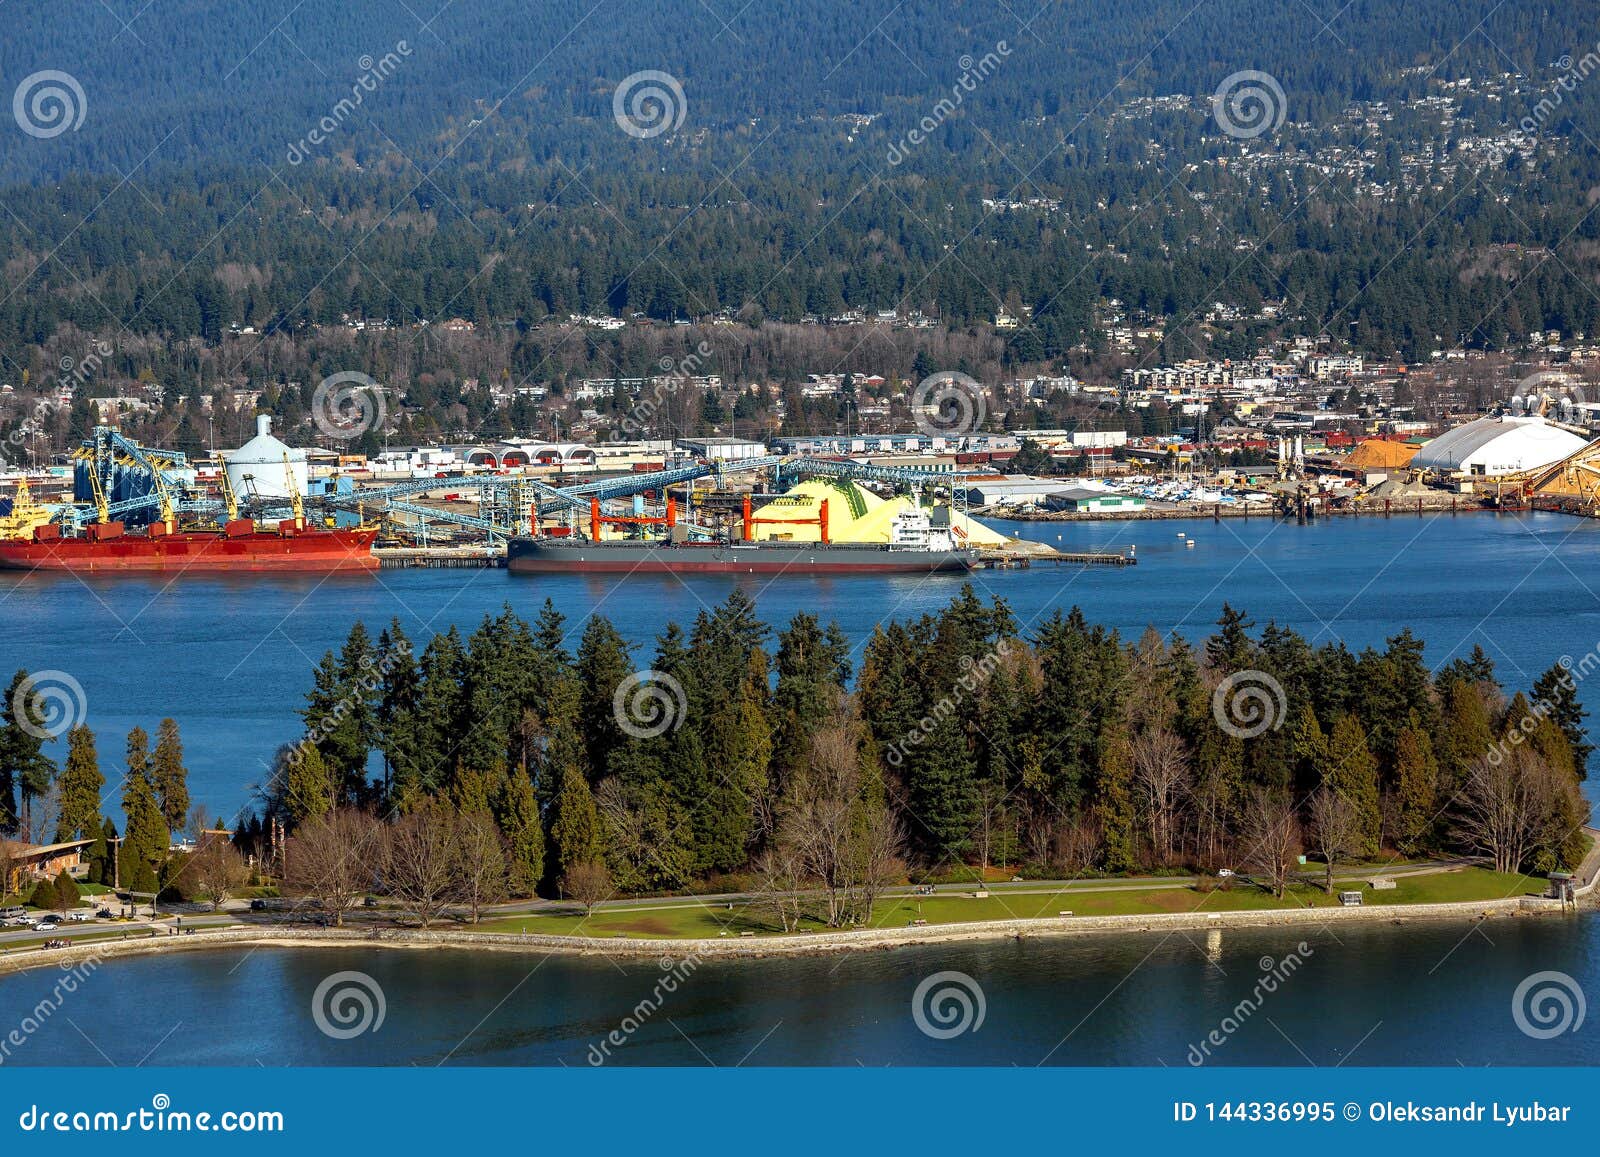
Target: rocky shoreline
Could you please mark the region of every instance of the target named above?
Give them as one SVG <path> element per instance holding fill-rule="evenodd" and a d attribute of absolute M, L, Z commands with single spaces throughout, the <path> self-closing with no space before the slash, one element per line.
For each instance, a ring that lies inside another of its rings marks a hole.
<path fill-rule="evenodd" d="M 1402 924 L 1419 921 L 1483 920 L 1562 912 L 1558 901 L 1525 896 L 1498 900 L 1403 905 L 1110 916 L 1054 917 L 730 939 L 628 939 L 472 932 L 467 930 L 331 929 L 241 927 L 181 936 L 143 936 L 99 941 L 48 950 L 38 948 L 0 955 L 0 974 L 53 966 L 66 968 L 92 960 L 99 962 L 130 956 L 236 947 L 309 948 L 467 949 L 667 960 L 723 958 L 742 959 L 813 955 L 971 941 L 1143 933 L 1341 923 Z"/>

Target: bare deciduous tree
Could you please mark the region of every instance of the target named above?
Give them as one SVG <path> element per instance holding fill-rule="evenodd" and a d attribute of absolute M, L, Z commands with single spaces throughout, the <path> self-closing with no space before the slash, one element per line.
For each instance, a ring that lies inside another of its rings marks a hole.
<path fill-rule="evenodd" d="M 482 908 L 505 899 L 508 888 L 508 872 L 504 838 L 489 814 L 479 811 L 461 814 L 457 823 L 457 870 L 460 898 L 468 905 L 472 922 L 479 923 Z"/>
<path fill-rule="evenodd" d="M 242 856 L 228 839 L 213 836 L 203 842 L 199 848 L 188 860 L 183 871 L 191 877 L 200 895 L 210 902 L 214 911 L 220 909 L 222 903 L 238 893 L 249 880 L 250 871 Z"/>
<path fill-rule="evenodd" d="M 1131 746 L 1133 773 L 1150 836 L 1152 852 L 1162 864 L 1172 859 L 1178 810 L 1191 790 L 1192 775 L 1187 751 L 1181 739 L 1166 727 L 1158 726 L 1147 729 L 1134 738 Z"/>
<path fill-rule="evenodd" d="M 821 728 L 812 739 L 809 761 L 795 773 L 783 801 L 775 843 L 796 858 L 802 875 L 821 889 L 825 909 L 824 920 L 831 927 L 865 921 L 880 891 L 900 870 L 901 836 L 897 824 L 864 770 L 857 719 L 844 715 L 833 725 Z"/>
<path fill-rule="evenodd" d="M 754 865 L 757 876 L 754 892 L 759 906 L 770 909 L 776 916 L 783 931 L 787 933 L 797 929 L 804 913 L 803 868 L 798 850 L 792 843 L 779 840 L 761 853 Z"/>
<path fill-rule="evenodd" d="M 285 888 L 290 894 L 305 897 L 333 918 L 335 925 L 342 924 L 343 913 L 375 883 L 373 867 L 383 859 L 383 833 L 376 820 L 364 811 L 346 808 L 307 820 L 299 826 L 285 848 Z"/>
<path fill-rule="evenodd" d="M 1300 825 L 1291 800 L 1286 793 L 1268 791 L 1257 787 L 1252 794 L 1244 811 L 1242 832 L 1243 850 L 1241 862 L 1251 870 L 1265 877 L 1274 896 L 1280 898 L 1284 895 L 1290 876 L 1301 850 Z"/>
<path fill-rule="evenodd" d="M 1358 812 L 1346 797 L 1331 788 L 1323 787 L 1313 794 L 1309 807 L 1310 834 L 1313 848 L 1325 862 L 1325 889 L 1331 896 L 1336 860 L 1359 853 L 1365 845 Z"/>
<path fill-rule="evenodd" d="M 1469 770 L 1456 827 L 1463 841 L 1492 858 L 1496 871 L 1510 873 L 1519 870 L 1540 851 L 1557 849 L 1569 834 L 1562 825 L 1561 794 L 1564 788 L 1556 772 L 1535 752 L 1523 744 L 1474 761 Z"/>
<path fill-rule="evenodd" d="M 384 878 L 388 891 L 415 915 L 425 930 L 460 894 L 457 817 L 445 804 L 430 802 L 397 820 L 388 831 Z"/>
<path fill-rule="evenodd" d="M 563 875 L 561 881 L 562 892 L 583 905 L 586 916 L 591 914 L 594 906 L 610 897 L 614 891 L 610 872 L 602 861 L 597 859 L 572 865 Z"/>

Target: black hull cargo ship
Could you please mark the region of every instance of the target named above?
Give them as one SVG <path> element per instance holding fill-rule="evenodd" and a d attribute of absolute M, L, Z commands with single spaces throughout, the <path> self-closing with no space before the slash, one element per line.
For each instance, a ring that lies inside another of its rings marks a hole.
<path fill-rule="evenodd" d="M 514 573 L 699 573 L 804 574 L 924 573 L 971 570 L 977 563 L 977 551 L 957 548 L 915 550 L 870 544 L 830 544 L 775 541 L 742 543 L 714 542 L 672 543 L 656 541 L 594 541 L 566 538 L 515 538 L 508 544 L 507 568 Z"/>
<path fill-rule="evenodd" d="M 949 528 L 934 529 L 927 514 L 920 510 L 903 512 L 893 520 L 889 543 L 836 543 L 827 540 L 826 502 L 819 517 L 821 541 L 801 542 L 790 539 L 749 540 L 750 528 L 758 521 L 745 514 L 745 541 L 730 542 L 725 539 L 691 540 L 685 527 L 674 527 L 671 539 L 599 539 L 601 518 L 594 516 L 592 537 L 542 536 L 512 538 L 508 546 L 507 569 L 517 573 L 615 573 L 836 574 L 966 572 L 978 564 L 978 551 L 956 546 Z"/>

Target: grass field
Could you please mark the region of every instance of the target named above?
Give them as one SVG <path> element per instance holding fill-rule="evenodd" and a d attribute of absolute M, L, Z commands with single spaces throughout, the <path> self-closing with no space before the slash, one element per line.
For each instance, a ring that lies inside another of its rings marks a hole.
<path fill-rule="evenodd" d="M 1281 900 L 1249 884 L 1204 893 L 1190 886 L 1149 889 L 1109 885 L 1092 890 L 999 892 L 982 899 L 954 894 L 883 899 L 875 906 L 872 927 L 901 928 L 920 918 L 932 925 L 966 922 L 1054 917 L 1066 910 L 1078 916 L 1148 915 L 1202 911 L 1246 911 L 1335 906 L 1338 899 L 1309 884 L 1297 882 Z M 627 909 L 600 909 L 585 920 L 581 912 L 529 914 L 484 921 L 477 929 L 486 932 L 667 939 L 780 934 L 776 920 L 762 908 L 748 905 L 664 899 L 657 904 Z M 1396 889 L 1380 891 L 1360 887 L 1365 905 L 1384 905 L 1492 900 L 1544 892 L 1544 879 L 1467 869 L 1398 878 Z M 823 924 L 807 921 L 805 929 L 823 931 Z M 1347 882 L 1352 891 L 1360 885 L 1356 880 Z"/>

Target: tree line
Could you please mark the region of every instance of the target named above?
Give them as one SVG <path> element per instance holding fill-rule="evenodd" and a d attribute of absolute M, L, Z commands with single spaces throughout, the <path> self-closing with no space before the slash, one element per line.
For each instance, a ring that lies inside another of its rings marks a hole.
<path fill-rule="evenodd" d="M 589 904 L 612 894 L 739 888 L 757 890 L 788 928 L 806 911 L 833 925 L 862 920 L 888 882 L 964 878 L 997 865 L 1037 878 L 1164 869 L 1250 869 L 1280 892 L 1303 851 L 1323 860 L 1330 888 L 1336 863 L 1388 855 L 1470 854 L 1504 871 L 1550 871 L 1581 859 L 1586 808 L 1579 789 L 1590 752 L 1573 674 L 1556 665 L 1527 690 L 1506 695 L 1481 648 L 1431 671 L 1409 629 L 1359 653 L 1270 623 L 1260 630 L 1229 605 L 1200 648 L 1150 629 L 1132 643 L 1073 609 L 1024 630 L 1001 598 L 986 603 L 967 585 L 941 613 L 880 626 L 863 645 L 858 672 L 843 633 L 803 611 L 774 633 L 743 592 L 658 636 L 646 670 L 607 619 L 592 615 L 569 653 L 565 619 L 548 600 L 531 624 L 507 608 L 465 637 L 453 626 L 416 652 L 397 621 L 373 639 L 362 622 L 318 664 L 303 713 L 305 736 L 279 751 L 262 810 L 240 832 L 266 858 L 275 824 L 290 832 L 284 858 L 290 887 L 329 900 L 319 882 L 336 875 L 335 896 L 385 888 L 422 913 L 469 896 L 566 896 Z"/>
<path fill-rule="evenodd" d="M 28 672 L 19 670 L 13 677 L 0 704 L 0 837 L 33 844 L 92 839 L 83 854 L 88 864 L 87 881 L 98 884 L 118 883 L 126 890 L 153 894 L 165 888 L 182 864 L 171 855 L 172 836 L 191 827 L 199 834 L 210 825 L 204 808 L 191 805 L 182 739 L 177 721 L 171 717 L 160 720 L 153 750 L 148 732 L 137 726 L 126 737 L 122 773 L 111 791 L 119 794 L 124 822 L 120 834 L 114 818 L 101 812 L 109 794 L 93 730 L 80 722 L 66 731 L 66 758 L 60 766 L 43 750 L 50 734 L 39 697 L 31 694 Z"/>

